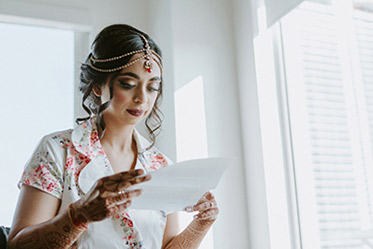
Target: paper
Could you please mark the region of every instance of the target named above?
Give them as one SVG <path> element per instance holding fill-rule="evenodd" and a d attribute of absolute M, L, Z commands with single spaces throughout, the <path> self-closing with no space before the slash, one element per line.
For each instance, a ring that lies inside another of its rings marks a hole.
<path fill-rule="evenodd" d="M 205 159 L 199 159 L 186 161 L 174 164 L 148 173 L 153 177 L 150 181 L 139 184 L 130 188 L 131 189 L 142 189 L 143 193 L 141 196 L 137 197 L 132 200 L 131 209 L 163 210 L 167 213 L 184 210 L 184 208 L 191 205 L 195 205 L 205 192 L 215 189 L 225 170 L 232 161 L 232 159 L 224 158 L 209 158 Z"/>

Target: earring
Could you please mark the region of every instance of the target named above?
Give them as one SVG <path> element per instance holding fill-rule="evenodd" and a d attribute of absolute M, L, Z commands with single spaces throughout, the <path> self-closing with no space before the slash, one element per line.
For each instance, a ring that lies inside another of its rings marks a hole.
<path fill-rule="evenodd" d="M 96 97 L 101 97 L 101 90 L 97 87 L 93 87 L 93 93 L 94 93 Z"/>

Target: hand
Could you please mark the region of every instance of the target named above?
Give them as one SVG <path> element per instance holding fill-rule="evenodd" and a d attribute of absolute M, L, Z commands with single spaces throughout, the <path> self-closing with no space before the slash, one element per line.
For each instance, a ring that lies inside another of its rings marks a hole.
<path fill-rule="evenodd" d="M 185 207 L 185 211 L 190 212 L 198 211 L 198 214 L 194 215 L 193 218 L 197 220 L 216 220 L 219 212 L 216 201 L 214 195 L 210 192 L 206 192 L 201 198 L 196 205 L 192 206 Z"/>
<path fill-rule="evenodd" d="M 103 220 L 120 212 L 124 212 L 130 205 L 132 199 L 142 194 L 142 190 L 138 189 L 134 190 L 126 191 L 125 190 L 134 185 L 151 180 L 151 175 L 143 176 L 139 176 L 145 173 L 143 170 L 129 170 L 131 171 L 122 172 L 99 179 L 93 186 L 86 195 L 76 202 L 71 205 L 70 212 L 74 225 L 86 227 L 89 223 Z"/>

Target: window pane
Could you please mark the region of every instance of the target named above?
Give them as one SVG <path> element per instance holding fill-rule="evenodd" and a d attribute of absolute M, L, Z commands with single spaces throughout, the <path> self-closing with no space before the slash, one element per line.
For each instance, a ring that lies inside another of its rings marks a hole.
<path fill-rule="evenodd" d="M 371 207 L 371 179 L 368 167 L 370 160 L 364 152 L 371 142 L 364 139 L 370 135 L 364 127 L 366 112 L 359 103 L 362 97 L 360 94 L 359 79 L 356 75 L 360 65 L 354 61 L 356 54 L 353 29 L 348 26 L 353 22 L 352 16 L 338 12 L 342 9 L 338 4 L 331 6 L 306 2 L 282 20 L 283 41 L 291 128 L 297 188 L 301 232 L 303 248 L 343 249 L 365 248 L 371 235 L 372 222 Z M 365 59 L 370 54 L 364 52 Z"/>
<path fill-rule="evenodd" d="M 0 147 L 1 169 L 0 180 L 0 195 L 3 201 L 0 207 L 0 225 L 10 225 L 18 195 L 17 183 L 20 178 L 23 168 L 38 142 L 46 134 L 55 131 L 69 128 L 73 126 L 74 60 L 74 31 L 0 23 L 0 31 L 1 35 L 0 44 L 0 66 L 1 70 L 0 81 L 2 95 L 0 102 L 2 113 L 0 135 L 1 140 Z"/>

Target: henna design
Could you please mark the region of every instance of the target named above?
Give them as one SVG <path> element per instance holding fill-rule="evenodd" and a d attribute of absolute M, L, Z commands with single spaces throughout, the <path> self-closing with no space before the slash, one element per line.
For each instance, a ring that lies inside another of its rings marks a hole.
<path fill-rule="evenodd" d="M 29 227 L 23 229 L 16 235 L 9 248 L 26 249 L 65 249 L 74 243 L 81 233 L 81 232 L 74 229 L 72 224 L 68 217 L 66 210 L 65 212 L 44 223 Z"/>
<path fill-rule="evenodd" d="M 124 191 L 129 187 L 142 182 L 150 180 L 151 176 L 140 176 L 145 172 L 142 170 L 131 170 L 133 171 L 123 172 L 102 178 L 98 180 L 90 191 L 78 201 L 71 204 L 70 209 L 48 221 L 47 223 L 28 227 L 24 229 L 16 235 L 14 242 L 15 246 L 11 248 L 28 249 L 43 249 L 47 248 L 60 249 L 67 248 L 75 242 L 85 228 L 87 228 L 89 223 L 103 220 L 120 212 L 124 212 L 131 204 L 131 200 L 141 194 L 141 190 Z"/>
<path fill-rule="evenodd" d="M 18 239 L 16 243 L 16 248 L 23 249 L 32 248 L 36 245 L 39 244 L 40 239 L 39 234 L 36 230 L 35 232 L 30 233 L 25 236 Z"/>
<path fill-rule="evenodd" d="M 151 176 L 139 176 L 145 172 L 142 170 L 131 170 L 126 172 L 122 172 L 109 176 L 100 179 L 96 182 L 95 187 L 90 190 L 83 198 L 71 206 L 71 213 L 74 224 L 78 224 L 78 227 L 86 226 L 91 222 L 100 221 L 114 215 L 119 212 L 125 211 L 131 205 L 131 200 L 141 194 L 141 190 L 134 190 L 123 192 L 129 187 L 142 182 L 150 180 Z"/>
<path fill-rule="evenodd" d="M 113 192 L 117 190 L 118 188 L 119 183 L 115 180 L 107 179 L 109 180 L 107 180 L 103 182 L 103 186 L 105 191 L 109 191 Z"/>
<path fill-rule="evenodd" d="M 48 245 L 48 248 L 54 248 L 65 247 L 72 243 L 71 242 L 69 238 L 69 237 L 56 231 L 51 231 L 53 232 L 47 232 L 45 235 L 45 239 Z"/>
<path fill-rule="evenodd" d="M 110 194 L 117 193 L 126 189 L 133 185 L 149 180 L 150 180 L 150 176 L 138 176 L 142 174 L 143 174 L 143 170 L 130 170 L 132 171 L 123 172 L 113 175 L 99 179 L 96 185 L 95 189 L 98 190 L 101 197 L 106 197 Z"/>
<path fill-rule="evenodd" d="M 198 220 L 216 220 L 219 212 L 220 211 L 216 208 L 212 208 L 199 213 L 193 217 Z"/>
<path fill-rule="evenodd" d="M 63 231 L 68 233 L 69 231 L 70 233 L 70 227 L 67 225 L 66 224 L 63 228 Z"/>
<path fill-rule="evenodd" d="M 219 211 L 214 195 L 210 192 L 206 192 L 201 198 L 196 205 L 187 207 L 184 209 L 188 212 L 191 212 L 198 211 L 198 214 L 194 215 L 193 218 L 197 220 L 211 220 L 215 221 L 216 220 L 219 213 Z"/>
<path fill-rule="evenodd" d="M 77 249 L 78 247 L 78 246 L 77 242 L 72 243 L 74 244 L 68 249 Z"/>
<path fill-rule="evenodd" d="M 201 221 L 193 220 L 184 231 L 172 239 L 164 248 L 167 249 L 197 249 L 210 228 L 214 221 Z"/>

